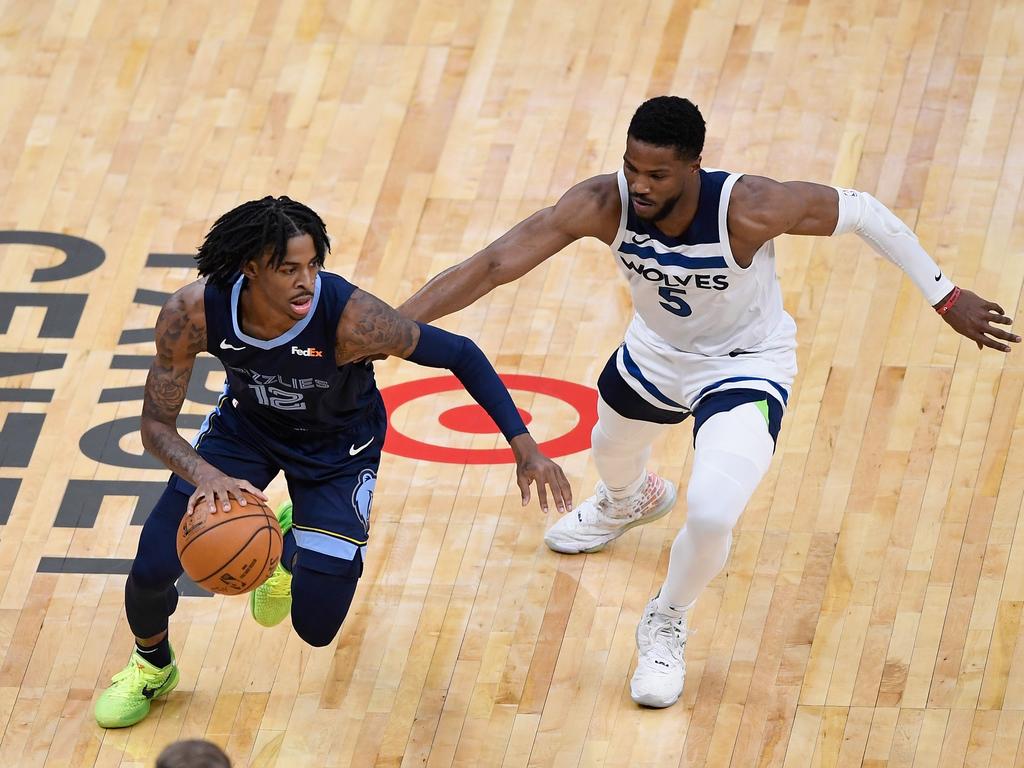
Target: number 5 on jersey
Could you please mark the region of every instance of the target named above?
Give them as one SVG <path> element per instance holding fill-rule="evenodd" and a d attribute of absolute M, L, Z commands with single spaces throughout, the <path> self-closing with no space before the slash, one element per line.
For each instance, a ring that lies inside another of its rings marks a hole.
<path fill-rule="evenodd" d="M 681 297 L 687 292 L 682 288 L 661 287 L 658 292 L 662 300 L 659 304 L 668 311 L 681 317 L 688 317 L 692 312 L 691 306 Z"/>

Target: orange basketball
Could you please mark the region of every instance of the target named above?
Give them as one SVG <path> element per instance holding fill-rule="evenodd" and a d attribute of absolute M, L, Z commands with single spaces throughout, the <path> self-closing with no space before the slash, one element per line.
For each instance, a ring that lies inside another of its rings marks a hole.
<path fill-rule="evenodd" d="M 218 501 L 218 512 L 210 514 L 205 501 L 198 504 L 191 515 L 185 514 L 177 532 L 177 553 L 185 571 L 199 586 L 216 593 L 227 595 L 243 594 L 256 588 L 272 574 L 282 555 L 283 540 L 278 521 L 269 507 L 257 497 L 245 492 L 247 506 L 241 506 L 232 498 L 231 509 L 225 512 Z"/>

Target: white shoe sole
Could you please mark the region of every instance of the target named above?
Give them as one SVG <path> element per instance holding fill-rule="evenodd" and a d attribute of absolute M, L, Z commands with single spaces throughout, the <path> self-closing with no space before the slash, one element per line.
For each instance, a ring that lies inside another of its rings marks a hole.
<path fill-rule="evenodd" d="M 649 708 L 666 708 L 675 704 L 679 700 L 679 695 L 669 701 L 659 699 L 652 694 L 647 694 L 639 695 L 633 691 L 631 686 L 631 698 L 637 704 Z"/>
<path fill-rule="evenodd" d="M 574 548 L 572 544 L 563 544 L 545 536 L 544 541 L 548 548 L 558 553 L 565 554 L 595 553 L 601 551 L 605 546 L 625 533 L 632 528 L 652 522 L 665 516 L 675 505 L 677 498 L 677 491 L 674 483 L 666 480 L 666 491 L 658 505 L 653 511 L 642 517 L 628 523 L 600 543 L 584 548 Z"/>

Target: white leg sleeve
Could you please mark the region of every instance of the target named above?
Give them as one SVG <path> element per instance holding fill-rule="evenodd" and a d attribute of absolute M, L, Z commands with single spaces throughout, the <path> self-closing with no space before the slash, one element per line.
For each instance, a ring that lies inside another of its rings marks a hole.
<path fill-rule="evenodd" d="M 637 492 L 645 479 L 645 468 L 650 455 L 652 443 L 668 425 L 628 419 L 618 414 L 599 395 L 598 402 L 598 420 L 592 432 L 592 453 L 599 475 L 606 486 L 612 498 L 624 498 Z"/>
<path fill-rule="evenodd" d="M 728 411 L 716 414 L 707 420 L 697 435 L 693 468 L 687 491 L 687 521 L 673 543 L 667 576 L 659 597 L 659 610 L 688 608 L 707 585 L 723 568 L 728 558 L 732 530 L 746 505 L 770 465 L 774 446 L 764 415 L 755 403 L 746 403 Z"/>

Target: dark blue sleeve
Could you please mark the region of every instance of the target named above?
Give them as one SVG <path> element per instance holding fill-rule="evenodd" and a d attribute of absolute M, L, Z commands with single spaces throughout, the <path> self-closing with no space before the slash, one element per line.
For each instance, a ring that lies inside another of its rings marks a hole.
<path fill-rule="evenodd" d="M 420 329 L 420 338 L 417 346 L 407 359 L 412 362 L 429 367 L 446 368 L 452 371 L 472 397 L 482 406 L 508 441 L 528 431 L 514 404 L 508 391 L 481 350 L 469 339 L 423 323 L 417 323 Z"/>

